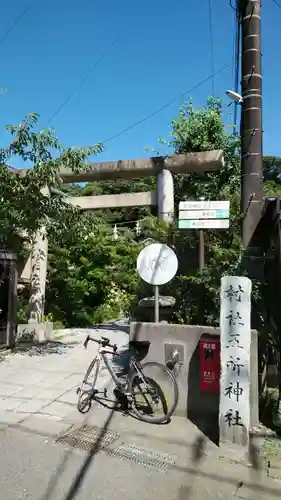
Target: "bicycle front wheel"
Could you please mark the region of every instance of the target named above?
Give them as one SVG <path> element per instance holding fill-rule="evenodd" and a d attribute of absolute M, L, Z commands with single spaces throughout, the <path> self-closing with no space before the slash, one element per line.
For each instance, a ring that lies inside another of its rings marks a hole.
<path fill-rule="evenodd" d="M 165 366 L 156 362 L 147 362 L 138 366 L 140 373 L 135 370 L 130 374 L 128 384 L 128 391 L 132 396 L 131 406 L 134 413 L 141 421 L 158 424 L 168 422 L 170 418 L 175 412 L 178 402 L 179 395 L 177 382 L 170 370 Z"/>
<path fill-rule="evenodd" d="M 98 376 L 100 363 L 99 364 L 99 359 L 95 358 L 90 364 L 85 374 L 82 382 L 80 386 L 77 391 L 78 397 L 77 409 L 81 413 L 85 413 L 90 410 L 92 397 L 93 396 Z"/>

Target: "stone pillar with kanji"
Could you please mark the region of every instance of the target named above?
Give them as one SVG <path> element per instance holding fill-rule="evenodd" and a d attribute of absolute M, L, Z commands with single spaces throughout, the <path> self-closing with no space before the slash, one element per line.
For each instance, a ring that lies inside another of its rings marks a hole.
<path fill-rule="evenodd" d="M 220 401 L 219 421 L 220 433 L 220 442 L 227 441 L 246 446 L 249 440 L 250 422 L 250 361 L 251 339 L 251 280 L 245 277 L 235 276 L 225 276 L 221 279 L 220 302 L 221 300 L 220 312 L 221 358 Z"/>

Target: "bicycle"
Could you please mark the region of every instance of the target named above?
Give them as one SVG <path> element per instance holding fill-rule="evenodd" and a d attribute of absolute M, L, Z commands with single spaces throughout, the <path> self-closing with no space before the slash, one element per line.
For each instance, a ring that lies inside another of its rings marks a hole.
<path fill-rule="evenodd" d="M 99 349 L 97 354 L 90 364 L 87 370 L 80 386 L 77 390 L 78 400 L 77 407 L 80 413 L 84 413 L 90 410 L 92 400 L 98 400 L 97 395 L 102 393 L 107 399 L 107 390 L 106 388 L 101 391 L 96 388 L 97 380 L 102 360 L 116 386 L 116 389 L 128 404 L 128 409 L 140 420 L 147 423 L 156 423 L 158 424 L 168 422 L 175 411 L 178 403 L 179 396 L 177 383 L 175 378 L 171 371 L 165 366 L 157 362 L 148 362 L 141 364 L 141 361 L 147 356 L 151 342 L 145 341 L 129 341 L 129 348 L 131 356 L 130 367 L 125 384 L 120 381 L 114 372 L 107 359 L 106 355 L 118 355 L 118 348 L 116 344 L 111 344 L 109 339 L 101 336 L 99 340 L 88 335 L 84 343 L 84 347 L 87 348 L 89 340 L 100 345 Z M 172 385 L 173 397 L 168 408 L 167 401 L 164 392 L 161 387 L 153 378 L 145 375 L 144 370 L 157 368 L 164 377 L 163 382 L 168 382 Z M 148 400 L 149 395 L 152 399 L 152 402 L 157 404 L 161 401 L 164 411 L 164 415 L 160 415 L 152 416 L 152 406 Z M 136 399 L 137 394 L 134 390 L 138 388 L 146 403 L 148 408 L 139 407 Z M 144 385 L 144 391 L 139 387 Z M 93 380 L 89 381 L 92 374 Z"/>

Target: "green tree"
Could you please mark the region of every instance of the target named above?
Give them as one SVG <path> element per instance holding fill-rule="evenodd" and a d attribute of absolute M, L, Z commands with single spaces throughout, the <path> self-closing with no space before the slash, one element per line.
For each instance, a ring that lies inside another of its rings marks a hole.
<path fill-rule="evenodd" d="M 38 114 L 31 113 L 18 126 L 10 125 L 6 127 L 12 137 L 10 144 L 6 147 L 0 149 L 0 218 L 1 222 L 0 233 L 1 246 L 18 251 L 22 249 L 22 242 L 31 243 L 37 230 L 43 225 L 53 234 L 60 234 L 69 232 L 73 228 L 83 230 L 84 223 L 77 209 L 68 204 L 62 196 L 46 196 L 42 191 L 46 186 L 50 188 L 57 187 L 61 184 L 59 173 L 60 167 L 66 167 L 75 171 L 87 169 L 87 161 L 89 157 L 98 153 L 102 150 L 102 145 L 98 144 L 87 148 L 67 148 L 62 145 L 52 130 L 42 130 L 38 132 L 33 131 L 38 119 Z M 14 156 L 26 163 L 29 170 L 16 171 L 8 166 L 13 162 Z"/>
<path fill-rule="evenodd" d="M 221 275 L 228 274 L 244 273 L 240 258 L 243 254 L 240 241 L 240 142 L 238 137 L 227 133 L 223 123 L 221 103 L 211 98 L 203 108 L 195 109 L 190 103 L 183 106 L 177 119 L 172 122 L 171 137 L 169 141 L 160 140 L 161 144 L 165 144 L 173 148 L 173 152 L 191 152 L 215 149 L 223 149 L 225 158 L 225 167 L 219 172 L 208 173 L 201 177 L 194 175 L 181 176 L 177 178 L 175 188 L 177 200 L 196 199 L 203 196 L 207 199 L 229 199 L 231 207 L 230 229 L 226 231 L 211 231 L 205 232 L 207 254 L 206 267 L 203 273 L 199 273 L 195 268 L 192 250 L 199 251 L 196 243 L 197 235 L 191 231 L 187 234 L 181 233 L 181 237 L 178 241 L 179 232 L 174 231 L 172 237 L 178 253 L 182 256 L 178 276 L 173 280 L 168 288 L 170 293 L 177 297 L 176 319 L 181 322 L 188 323 L 217 325 L 219 321 L 219 292 Z M 276 261 L 268 258 L 266 264 L 267 270 L 266 279 L 261 282 L 253 280 L 252 309 L 252 320 L 259 331 L 260 353 L 264 354 L 265 362 L 269 352 L 274 354 L 279 373 L 279 403 L 275 404 L 274 424 L 281 427 L 281 371 L 280 364 L 281 354 L 279 310 L 276 298 L 278 294 Z M 264 156 L 263 161 L 264 187 L 264 196 L 281 197 L 281 157 Z M 184 265 L 185 261 L 191 262 L 192 266 Z M 171 243 L 171 234 L 166 240 Z M 263 266 L 262 260 L 256 265 Z"/>
<path fill-rule="evenodd" d="M 220 278 L 224 274 L 236 271 L 241 252 L 240 235 L 240 140 L 235 134 L 228 134 L 224 125 L 221 103 L 215 99 L 209 99 L 204 107 L 197 109 L 190 103 L 183 106 L 178 117 L 172 123 L 172 129 L 169 141 L 160 140 L 161 144 L 166 144 L 174 153 L 202 151 L 216 149 L 223 149 L 225 157 L 225 166 L 218 172 L 209 172 L 202 176 L 191 174 L 175 176 L 175 196 L 177 206 L 180 200 L 197 199 L 202 196 L 208 199 L 229 199 L 231 203 L 231 221 L 229 230 L 213 231 L 205 232 L 206 250 L 206 266 L 203 273 L 198 273 L 198 235 L 196 231 L 177 230 L 177 223 L 171 226 L 161 223 L 151 214 L 150 210 L 143 212 L 124 209 L 118 212 L 110 210 L 95 213 L 95 218 L 88 216 L 89 227 L 93 227 L 94 236 L 86 240 L 82 234 L 65 234 L 60 239 L 50 236 L 49 283 L 47 290 L 47 310 L 55 319 L 59 319 L 69 325 L 102 321 L 116 316 L 120 310 L 128 308 L 143 296 L 149 294 L 151 290 L 139 281 L 135 269 L 136 259 L 140 246 L 133 242 L 134 236 L 124 228 L 120 240 L 114 241 L 112 237 L 112 225 L 116 222 L 128 222 L 145 217 L 141 225 L 142 233 L 140 239 L 150 238 L 171 244 L 177 252 L 180 264 L 178 276 L 169 284 L 161 289 L 161 293 L 170 293 L 177 298 L 175 321 L 187 323 L 218 324 L 219 316 L 219 296 Z M 124 192 L 141 191 L 155 188 L 155 179 L 143 179 L 130 182 L 120 180 L 89 183 L 85 186 L 61 186 L 69 194 L 87 195 L 110 194 Z M 120 299 L 118 307 L 114 308 L 110 290 L 115 290 Z M 274 179 L 267 182 L 268 192 L 279 187 Z"/>
<path fill-rule="evenodd" d="M 115 319 L 128 310 L 137 290 L 139 279 L 135 270 L 137 257 L 140 246 L 133 242 L 132 235 L 128 233 L 123 234 L 119 239 L 115 241 L 105 225 L 100 221 L 86 238 L 70 238 L 62 245 L 58 245 L 52 238 L 49 253 L 49 261 L 48 284 L 46 298 L 46 313 L 51 314 L 53 319 L 58 320 L 69 326 L 81 326 L 89 324 L 98 323 L 111 319 Z"/>
<path fill-rule="evenodd" d="M 194 231 L 177 230 L 176 225 L 167 234 L 167 242 L 175 246 L 179 259 L 179 271 L 175 279 L 164 289 L 162 293 L 172 293 L 177 299 L 175 319 L 183 323 L 217 325 L 219 321 L 219 293 L 221 276 L 228 273 L 244 272 L 239 264 L 242 251 L 240 236 L 240 138 L 232 133 L 228 133 L 224 124 L 222 106 L 218 99 L 209 98 L 205 106 L 196 109 L 191 102 L 182 106 L 178 117 L 173 121 L 169 140 L 159 139 L 160 144 L 172 149 L 172 153 L 195 152 L 221 149 L 224 153 L 225 165 L 219 172 L 209 172 L 202 175 L 191 174 L 174 176 L 175 188 L 175 199 L 177 206 L 180 200 L 195 200 L 201 197 L 212 200 L 230 200 L 230 228 L 226 230 L 209 230 L 205 232 L 206 265 L 203 273 L 198 272 L 198 233 Z M 279 178 L 281 159 L 277 157 L 264 157 L 265 195 L 277 196 L 281 193 Z"/>
<path fill-rule="evenodd" d="M 263 159 L 263 165 L 264 177 L 265 181 L 272 181 L 276 183 L 277 184 L 281 185 L 281 159 L 280 157 L 272 156 L 264 156 Z"/>
<path fill-rule="evenodd" d="M 172 129 L 168 141 L 161 139 L 160 143 L 165 145 L 172 149 L 173 153 L 196 152 L 220 149 L 224 151 L 225 165 L 219 172 L 208 172 L 202 176 L 194 174 L 178 175 L 174 177 L 175 187 L 175 199 L 177 206 L 180 200 L 193 200 L 202 197 L 206 199 L 230 200 L 231 204 L 230 223 L 230 230 L 211 231 L 205 232 L 206 266 L 201 274 L 198 270 L 198 235 L 196 231 L 190 231 L 178 230 L 175 225 L 167 238 L 167 242 L 175 246 L 179 259 L 179 271 L 176 277 L 166 288 L 165 292 L 170 293 L 176 297 L 176 307 L 175 320 L 183 323 L 217 325 L 219 320 L 219 292 L 221 276 L 229 272 L 237 263 L 241 249 L 239 234 L 240 214 L 240 141 L 236 135 L 226 133 L 223 118 L 221 102 L 214 98 L 208 99 L 205 106 L 195 109 L 191 102 L 182 106 L 179 115 L 172 123 Z"/>

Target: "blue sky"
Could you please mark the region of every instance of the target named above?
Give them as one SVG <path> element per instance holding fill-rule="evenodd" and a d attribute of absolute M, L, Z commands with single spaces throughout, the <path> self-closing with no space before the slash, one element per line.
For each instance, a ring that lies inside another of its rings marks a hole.
<path fill-rule="evenodd" d="M 170 101 L 175 100 L 173 104 L 136 127 L 105 143 L 105 151 L 98 157 L 102 161 L 148 156 L 145 146 L 157 146 L 157 137 L 168 137 L 171 121 L 177 114 L 181 103 L 191 96 L 195 105 L 201 105 L 212 92 L 212 80 L 208 81 L 183 98 L 182 94 L 212 74 L 210 51 L 210 40 L 208 0 L 170 2 L 166 0 L 123 0 L 119 1 L 75 0 L 35 0 L 25 15 L 0 45 L 1 71 L 0 87 L 7 87 L 7 93 L 0 95 L 1 113 L 0 144 L 4 145 L 8 138 L 3 126 L 7 123 L 18 123 L 30 110 L 40 113 L 40 126 L 52 125 L 65 146 L 88 145 L 99 141 L 103 142 L 150 114 Z M 273 0 L 263 1 L 262 16 L 264 90 L 264 153 L 281 155 L 280 134 L 280 98 L 281 60 L 273 54 L 281 45 L 281 11 Z M 229 103 L 224 90 L 233 87 L 233 53 L 234 13 L 227 0 L 211 0 L 214 43 L 214 62 L 216 71 L 225 65 L 230 65 L 215 78 L 215 91 L 225 104 Z M 15 0 L 8 2 L 3 0 L 0 28 L 0 39 L 25 7 L 29 5 L 29 0 Z M 94 64 L 98 65 L 84 84 L 49 124 L 50 119 L 71 93 L 75 91 Z M 231 108 L 226 108 L 226 120 L 231 123 Z"/>

